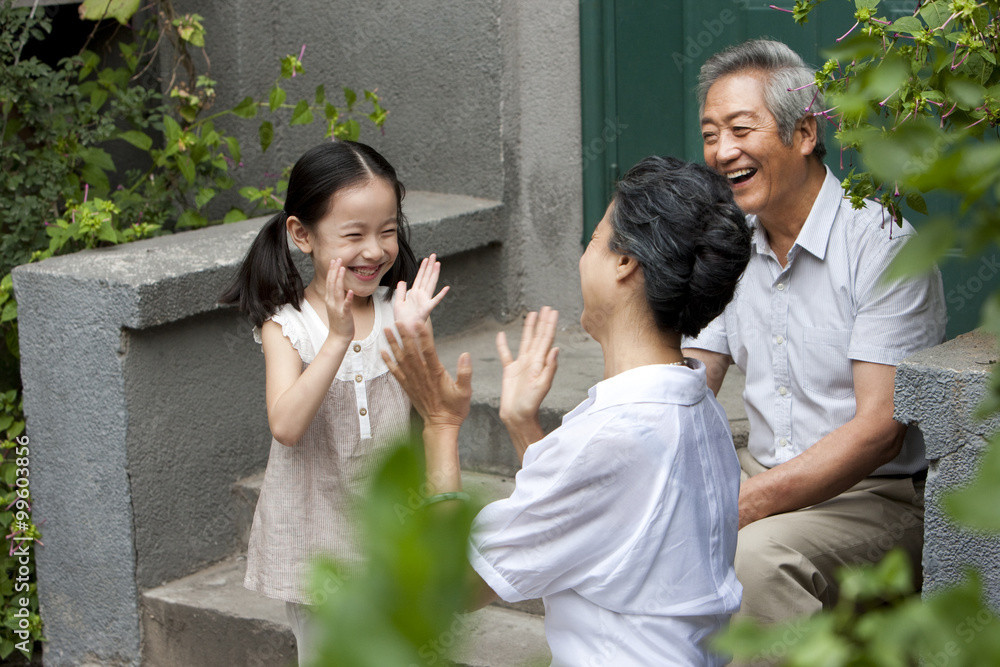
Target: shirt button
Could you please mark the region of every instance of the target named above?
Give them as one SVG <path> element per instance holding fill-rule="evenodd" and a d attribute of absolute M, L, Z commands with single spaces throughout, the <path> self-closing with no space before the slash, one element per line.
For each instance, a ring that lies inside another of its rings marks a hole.
<path fill-rule="evenodd" d="M 360 383 L 363 379 L 363 377 L 361 374 L 357 374 L 355 378 L 356 382 Z"/>
<path fill-rule="evenodd" d="M 786 387 L 782 386 L 781 385 L 778 389 L 778 393 L 782 396 L 784 396 L 788 393 Z"/>
<path fill-rule="evenodd" d="M 360 415 L 362 416 L 366 416 L 367 412 L 368 411 L 364 408 L 361 408 L 359 412 Z"/>
<path fill-rule="evenodd" d="M 783 344 L 785 340 L 783 336 L 782 335 L 778 335 L 775 340 L 775 342 L 779 345 Z"/>
<path fill-rule="evenodd" d="M 778 291 L 782 291 L 785 289 L 785 285 L 783 283 L 779 283 L 775 286 Z"/>
<path fill-rule="evenodd" d="M 790 444 L 786 438 L 781 438 L 779 441 L 779 445 L 782 447 L 786 447 Z"/>
<path fill-rule="evenodd" d="M 361 347 L 360 344 L 354 344 L 353 348 L 354 352 L 359 352 L 361 351 Z"/>

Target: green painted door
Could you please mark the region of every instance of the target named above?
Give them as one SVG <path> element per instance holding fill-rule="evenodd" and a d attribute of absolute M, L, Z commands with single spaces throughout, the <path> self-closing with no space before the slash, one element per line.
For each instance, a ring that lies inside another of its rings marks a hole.
<path fill-rule="evenodd" d="M 650 154 L 671 155 L 698 162 L 703 160 L 695 87 L 699 69 L 711 54 L 751 38 L 771 38 L 785 42 L 803 57 L 806 63 L 817 67 L 826 61 L 819 52 L 829 47 L 854 24 L 854 0 L 830 0 L 817 6 L 806 25 L 795 25 L 791 14 L 770 8 L 770 3 L 791 7 L 791 0 L 580 0 L 584 218 L 584 242 L 590 236 L 610 200 L 614 182 L 632 165 Z M 949 310 L 948 337 L 971 330 L 978 324 L 979 309 L 987 294 L 1000 286 L 1000 262 L 991 254 L 963 262 L 948 262 L 942 267 Z M 913 13 L 916 0 L 881 0 L 880 9 L 890 20 Z M 828 125 L 828 164 L 840 178 L 852 167 L 849 163 L 841 164 L 832 125 Z M 953 208 L 930 195 L 928 206 L 957 215 Z M 919 228 L 921 216 L 908 210 L 906 218 Z M 952 249 L 950 256 L 963 257 L 961 249 Z"/>

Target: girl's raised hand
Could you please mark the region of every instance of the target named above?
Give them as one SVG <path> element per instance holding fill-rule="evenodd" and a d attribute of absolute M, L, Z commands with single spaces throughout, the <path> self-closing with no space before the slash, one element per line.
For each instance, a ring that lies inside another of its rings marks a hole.
<path fill-rule="evenodd" d="M 345 289 L 345 279 L 346 269 L 343 265 L 342 259 L 331 260 L 326 279 L 325 302 L 328 318 L 329 335 L 339 337 L 348 342 L 353 339 L 355 329 L 352 308 L 354 291 Z"/>
<path fill-rule="evenodd" d="M 400 330 L 414 331 L 417 324 L 425 324 L 431 312 L 449 290 L 447 285 L 434 297 L 434 292 L 440 275 L 440 262 L 436 261 L 436 254 L 431 254 L 429 258 L 422 260 L 416 277 L 413 282 L 413 286 L 408 290 L 405 282 L 400 282 L 396 289 L 393 307 L 395 323 Z"/>
<path fill-rule="evenodd" d="M 539 313 L 531 312 L 525 318 L 517 359 L 513 358 L 503 331 L 498 333 L 496 343 L 503 369 L 500 408 L 500 417 L 509 427 L 527 423 L 536 424 L 541 403 L 551 387 L 557 367 L 558 348 L 553 347 L 559 312 L 544 306 Z"/>

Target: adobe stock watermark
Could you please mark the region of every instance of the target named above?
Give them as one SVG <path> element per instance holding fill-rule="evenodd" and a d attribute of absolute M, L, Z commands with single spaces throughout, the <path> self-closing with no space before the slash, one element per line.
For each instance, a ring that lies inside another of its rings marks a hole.
<path fill-rule="evenodd" d="M 947 292 L 946 299 L 949 309 L 953 312 L 958 312 L 965 308 L 984 287 L 991 285 L 1000 271 L 1000 262 L 994 254 L 989 257 L 985 257 L 981 260 L 980 265 L 976 273 Z"/>
<path fill-rule="evenodd" d="M 616 142 L 618 138 L 629 126 L 621 121 L 617 118 L 611 119 L 607 119 L 604 127 L 599 136 L 595 137 L 589 142 L 584 147 L 582 159 L 582 168 L 586 169 L 592 162 L 605 153 L 610 145 Z"/>
<path fill-rule="evenodd" d="M 678 72 L 683 72 L 684 66 L 693 63 L 705 54 L 706 52 L 725 31 L 726 27 L 736 22 L 738 18 L 736 11 L 727 7 L 721 11 L 716 18 L 710 20 L 706 19 L 701 22 L 702 30 L 693 35 L 689 34 L 685 40 L 683 52 L 675 51 L 670 55 Z M 733 4 L 737 6 L 737 10 L 745 8 L 749 5 L 749 0 L 733 0 Z"/>

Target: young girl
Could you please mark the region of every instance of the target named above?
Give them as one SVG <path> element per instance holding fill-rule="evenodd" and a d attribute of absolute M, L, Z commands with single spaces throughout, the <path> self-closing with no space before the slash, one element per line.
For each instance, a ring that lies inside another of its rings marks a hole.
<path fill-rule="evenodd" d="M 352 507 L 393 442 L 408 429 L 410 401 L 379 355 L 388 348 L 383 329 L 395 321 L 423 322 L 448 289 L 432 298 L 440 268 L 433 255 L 418 267 L 407 241 L 407 225 L 400 206 L 405 191 L 392 166 L 373 148 L 356 142 L 342 141 L 320 145 L 304 153 L 292 170 L 284 209 L 261 229 L 222 303 L 235 304 L 252 319 L 265 356 L 267 414 L 273 440 L 250 536 L 245 587 L 284 602 L 297 639 L 300 665 L 307 663 L 311 641 L 304 607 L 309 601 L 303 587 L 311 556 L 321 552 L 334 557 L 351 571 L 361 565 Z M 311 255 L 315 276 L 305 288 L 293 263 L 286 235 L 305 253 Z"/>

